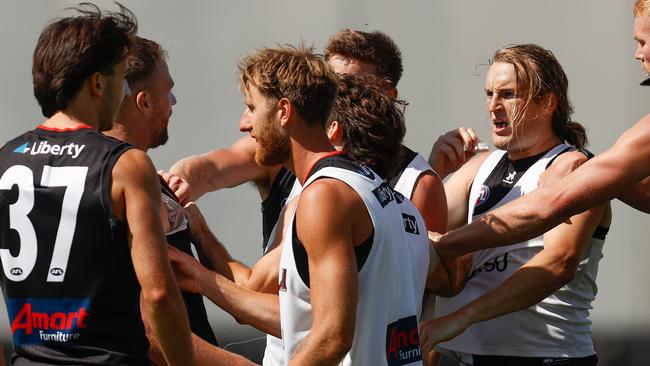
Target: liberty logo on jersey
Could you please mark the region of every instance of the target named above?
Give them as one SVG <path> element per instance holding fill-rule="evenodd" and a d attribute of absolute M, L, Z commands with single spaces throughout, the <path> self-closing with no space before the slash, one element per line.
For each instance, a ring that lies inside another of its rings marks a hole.
<path fill-rule="evenodd" d="M 388 366 L 399 366 L 408 364 L 422 360 L 419 338 L 418 325 L 416 316 L 414 315 L 400 319 L 388 325 L 386 335 L 386 353 Z"/>
<path fill-rule="evenodd" d="M 13 299 L 7 298 L 7 306 L 15 345 L 36 344 L 42 344 L 48 342 L 66 343 L 80 338 L 79 330 L 86 327 L 86 319 L 89 314 L 87 310 L 90 303 L 90 299 L 39 299 L 27 298 Z"/>
<path fill-rule="evenodd" d="M 35 155 L 48 154 L 59 156 L 66 155 L 70 156 L 75 160 L 80 154 L 85 146 L 72 143 L 65 145 L 50 144 L 46 141 L 42 141 L 38 142 L 34 142 L 32 147 L 28 147 L 30 143 L 25 143 L 12 151 L 16 153 Z"/>

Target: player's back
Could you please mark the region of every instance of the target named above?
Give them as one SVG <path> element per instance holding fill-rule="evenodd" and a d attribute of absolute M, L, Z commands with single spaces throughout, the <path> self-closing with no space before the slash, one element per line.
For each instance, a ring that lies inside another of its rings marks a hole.
<path fill-rule="evenodd" d="M 0 151 L 0 231 L 1 281 L 9 316 L 15 349 L 15 364 L 45 363 L 106 364 L 149 364 L 146 355 L 148 347 L 139 310 L 139 287 L 131 260 L 125 223 L 113 214 L 110 188 L 112 168 L 121 154 L 132 146 L 102 135 L 86 125 L 77 129 L 55 130 L 41 126 L 7 143 Z"/>

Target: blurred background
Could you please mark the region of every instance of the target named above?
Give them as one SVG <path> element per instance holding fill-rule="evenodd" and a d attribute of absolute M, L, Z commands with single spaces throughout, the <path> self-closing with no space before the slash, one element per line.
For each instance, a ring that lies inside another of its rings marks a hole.
<path fill-rule="evenodd" d="M 282 43 L 314 45 L 319 51 L 329 36 L 343 28 L 385 31 L 400 46 L 404 61 L 404 76 L 398 86 L 401 98 L 411 102 L 406 111 L 407 128 L 406 144 L 427 157 L 437 136 L 458 126 L 473 127 L 489 141 L 489 126 L 483 89 L 487 61 L 496 49 L 514 43 L 535 43 L 553 51 L 569 77 L 571 98 L 575 108 L 574 120 L 581 122 L 588 130 L 591 151 L 598 153 L 610 146 L 622 132 L 650 110 L 650 89 L 638 85 L 644 75 L 632 55 L 636 46 L 632 36 L 632 0 L 550 0 L 544 1 L 488 0 L 484 1 L 354 0 L 305 1 L 291 0 L 258 1 L 222 1 L 122 0 L 137 16 L 140 24 L 140 35 L 159 42 L 169 53 L 169 68 L 176 83 L 174 94 L 179 98 L 169 125 L 170 141 L 150 153 L 158 169 L 166 169 L 182 157 L 228 146 L 241 136 L 237 125 L 244 106 L 236 84 L 236 61 L 254 48 Z M 648 365 L 642 353 L 650 344 L 650 288 L 646 282 L 650 277 L 649 217 L 616 201 L 613 205 L 614 219 L 605 247 L 598 280 L 599 291 L 591 317 L 601 365 Z M 32 94 L 31 56 L 40 31 L 51 19 L 69 14 L 63 9 L 76 3 L 71 1 L 39 1 L 1 0 L 0 28 L 0 108 L 0 140 L 1 144 L 42 122 L 43 118 Z M 258 191 L 250 184 L 205 195 L 198 203 L 214 231 L 234 257 L 250 265 L 261 255 L 261 221 Z M 260 362 L 264 343 L 261 333 L 240 324 L 208 301 L 212 325 L 222 346 Z M 11 339 L 4 302 L 0 302 L 0 342 L 9 348 Z M 104 9 L 117 9 L 111 1 L 96 1 Z"/>

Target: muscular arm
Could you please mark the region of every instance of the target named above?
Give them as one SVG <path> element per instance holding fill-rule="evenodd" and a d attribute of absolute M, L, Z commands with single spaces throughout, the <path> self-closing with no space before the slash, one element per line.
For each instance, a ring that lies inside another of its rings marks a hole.
<path fill-rule="evenodd" d="M 188 321 L 184 304 L 169 264 L 161 221 L 159 215 L 159 206 L 161 201 L 159 181 L 151 162 L 144 152 L 133 149 L 124 153 L 117 161 L 112 172 L 112 199 L 116 214 L 127 221 L 130 251 L 136 275 L 141 287 L 142 304 L 141 310 L 149 323 L 153 334 L 159 341 L 168 364 L 173 365 L 189 365 L 192 360 L 192 351 Z"/>
<path fill-rule="evenodd" d="M 230 147 L 225 149 L 216 149 L 206 154 L 190 156 L 178 161 L 170 168 L 169 172 L 184 179 L 191 186 L 191 200 L 195 200 L 208 192 L 220 189 L 234 187 L 253 180 L 260 188 L 260 193 L 265 197 L 272 181 L 281 166 L 268 167 L 258 166 L 255 161 L 255 151 L 257 142 L 249 136 L 242 138 Z"/>
<path fill-rule="evenodd" d="M 194 366 L 252 366 L 256 364 L 241 356 L 224 350 L 207 342 L 194 334 L 192 334 L 192 342 L 194 350 Z M 152 336 L 150 339 L 150 347 L 149 358 L 158 366 L 163 366 L 167 365 L 163 356 L 160 350 L 160 346 Z"/>
<path fill-rule="evenodd" d="M 608 200 L 612 199 L 650 174 L 650 116 L 646 116 L 623 134 L 609 150 L 590 160 L 562 179 L 547 187 L 542 187 L 527 195 L 495 210 L 469 225 L 458 230 L 451 231 L 439 238 L 437 249 L 441 257 L 452 257 L 482 249 L 507 245 L 526 240 L 541 234 L 562 222 L 572 215 L 579 213 Z"/>
<path fill-rule="evenodd" d="M 446 232 L 447 224 L 447 205 L 443 183 L 439 177 L 435 174 L 430 172 L 426 172 L 418 177 L 414 189 L 411 200 L 422 216 L 426 224 L 428 230 L 442 233 Z"/>
<path fill-rule="evenodd" d="M 289 365 L 337 365 L 351 348 L 354 337 L 358 288 L 358 276 L 353 247 L 367 238 L 372 233 L 372 224 L 364 204 L 354 191 L 342 182 L 331 179 L 321 179 L 311 184 L 300 196 L 296 216 L 296 231 L 307 252 L 309 268 L 313 322 L 309 336 L 302 341 L 290 361 Z"/>
<path fill-rule="evenodd" d="M 650 213 L 650 175 L 639 182 L 630 189 L 625 191 L 617 197 L 622 201 L 628 205 L 636 209 L 646 213 Z"/>
<path fill-rule="evenodd" d="M 609 209 L 608 202 L 572 217 L 564 223 L 544 234 L 544 248 L 528 262 L 516 271 L 504 282 L 466 306 L 447 316 L 423 322 L 421 339 L 427 351 L 439 342 L 453 338 L 471 325 L 532 306 L 550 295 L 561 287 L 573 280 L 583 254 L 587 251 L 593 234 L 599 222 L 609 226 L 609 216 L 603 221 L 605 210 Z"/>
<path fill-rule="evenodd" d="M 207 225 L 196 204 L 189 204 L 186 208 L 190 222 L 193 239 L 205 257 L 206 261 L 212 269 L 241 286 L 250 290 L 268 293 L 277 293 L 278 285 L 278 271 L 280 256 L 280 250 L 276 250 L 283 238 L 286 216 L 294 210 L 295 200 L 286 204 L 281 213 L 276 224 L 276 234 L 272 238 L 273 242 L 269 243 L 269 247 L 275 248 L 267 253 L 251 268 L 232 258 L 223 244 L 219 242 Z"/>
<path fill-rule="evenodd" d="M 217 305 L 235 317 L 238 322 L 248 324 L 268 334 L 280 337 L 279 299 L 277 293 L 273 294 L 262 293 L 244 288 L 221 275 L 206 268 L 194 258 L 174 248 L 169 247 L 169 256 L 175 270 L 180 286 L 186 291 L 202 294 L 206 296 Z"/>

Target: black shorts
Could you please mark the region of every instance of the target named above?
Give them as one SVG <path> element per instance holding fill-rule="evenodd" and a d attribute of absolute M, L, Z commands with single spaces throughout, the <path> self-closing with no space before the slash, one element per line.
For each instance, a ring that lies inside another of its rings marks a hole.
<path fill-rule="evenodd" d="M 526 357 L 504 356 L 477 355 L 473 355 L 473 366 L 595 366 L 598 362 L 598 358 L 596 354 L 582 358 L 566 358 L 544 357 Z"/>

